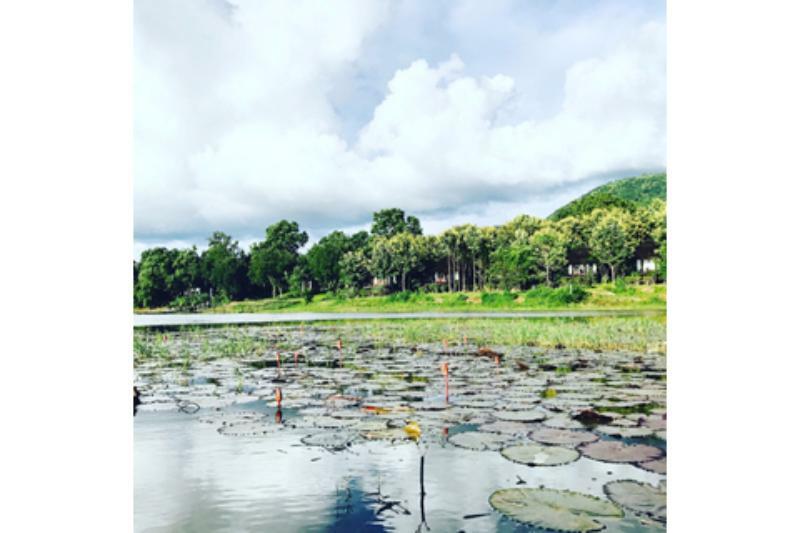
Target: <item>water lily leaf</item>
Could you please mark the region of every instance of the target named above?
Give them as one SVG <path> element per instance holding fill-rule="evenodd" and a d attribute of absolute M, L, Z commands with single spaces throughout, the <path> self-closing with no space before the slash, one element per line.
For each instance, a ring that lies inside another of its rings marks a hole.
<path fill-rule="evenodd" d="M 520 422 L 502 421 L 493 422 L 481 425 L 478 429 L 482 432 L 517 434 L 527 434 L 533 426 L 532 425 Z"/>
<path fill-rule="evenodd" d="M 371 440 L 405 441 L 410 440 L 409 437 L 402 428 L 389 428 L 387 429 L 364 431 L 360 434 L 364 439 Z"/>
<path fill-rule="evenodd" d="M 591 532 L 603 530 L 605 526 L 594 518 L 610 517 L 615 518 L 624 516 L 622 510 L 614 504 L 599 498 L 570 491 L 541 488 L 511 488 L 496 491 L 489 497 L 489 503 L 494 509 L 519 522 L 544 529 L 566 532 Z"/>
<path fill-rule="evenodd" d="M 557 446 L 547 446 L 536 444 L 524 444 L 505 448 L 500 452 L 505 458 L 518 463 L 525 464 L 529 466 L 553 466 L 565 464 L 575 461 L 580 457 L 580 453 L 574 449 Z"/>
<path fill-rule="evenodd" d="M 533 431 L 529 435 L 531 439 L 537 442 L 546 444 L 576 446 L 581 444 L 593 442 L 599 440 L 598 436 L 588 431 L 578 430 L 572 430 L 543 427 Z"/>
<path fill-rule="evenodd" d="M 309 446 L 319 446 L 334 450 L 340 450 L 350 446 L 353 441 L 357 438 L 357 434 L 349 432 L 327 432 L 308 435 L 302 438 L 301 442 Z"/>
<path fill-rule="evenodd" d="M 661 457 L 663 453 L 660 449 L 652 446 L 644 445 L 627 445 L 619 441 L 613 441 L 605 440 L 584 445 L 580 447 L 580 451 L 586 456 L 597 460 L 615 463 L 636 463 L 645 462 L 657 459 Z"/>
<path fill-rule="evenodd" d="M 282 430 L 283 426 L 274 423 L 270 423 L 265 420 L 260 422 L 253 421 L 251 422 L 242 422 L 224 425 L 218 428 L 217 431 L 220 435 L 239 437 L 251 437 L 262 436 Z"/>
<path fill-rule="evenodd" d="M 662 490 L 651 485 L 631 480 L 622 480 L 607 483 L 603 488 L 605 493 L 611 500 L 624 508 L 640 515 L 646 516 L 661 522 L 666 522 L 666 493 Z"/>
<path fill-rule="evenodd" d="M 638 463 L 637 466 L 649 471 L 660 474 L 667 474 L 667 463 L 666 458 L 657 459 L 657 460 Z"/>
<path fill-rule="evenodd" d="M 585 426 L 580 422 L 571 418 L 565 414 L 561 414 L 547 419 L 542 424 L 548 427 L 558 429 L 583 429 Z"/>
<path fill-rule="evenodd" d="M 640 438 L 652 436 L 654 432 L 652 429 L 645 427 L 622 427 L 610 425 L 605 425 L 594 428 L 599 432 L 607 435 L 625 438 Z"/>
<path fill-rule="evenodd" d="M 495 433 L 490 433 L 479 431 L 469 431 L 455 434 L 449 437 L 448 441 L 456 446 L 479 451 L 486 450 L 496 451 L 499 450 L 508 443 L 508 437 Z"/>
<path fill-rule="evenodd" d="M 547 416 L 546 412 L 539 410 L 521 410 L 517 411 L 497 410 L 492 413 L 496 419 L 505 421 L 526 422 L 536 422 L 544 420 Z"/>

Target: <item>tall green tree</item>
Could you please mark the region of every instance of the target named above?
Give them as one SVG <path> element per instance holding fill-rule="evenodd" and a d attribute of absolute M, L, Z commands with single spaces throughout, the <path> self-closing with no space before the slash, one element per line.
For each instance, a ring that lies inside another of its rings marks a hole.
<path fill-rule="evenodd" d="M 371 279 L 370 264 L 370 260 L 365 249 L 360 248 L 353 251 L 347 252 L 344 254 L 340 262 L 340 270 L 343 286 L 353 289 L 358 289 L 367 285 Z"/>
<path fill-rule="evenodd" d="M 209 247 L 201 254 L 201 261 L 203 276 L 209 287 L 215 295 L 221 294 L 234 299 L 240 295 L 244 287 L 244 280 L 242 274 L 243 267 L 246 265 L 244 253 L 239 247 L 238 242 L 224 232 L 216 231 L 209 239 Z"/>
<path fill-rule="evenodd" d="M 547 226 L 536 232 L 530 239 L 533 257 L 536 264 L 545 274 L 545 280 L 548 285 L 552 285 L 554 275 L 565 267 L 567 263 L 567 246 L 566 239 L 563 234 L 553 227 Z"/>
<path fill-rule="evenodd" d="M 298 251 L 308 240 L 307 232 L 299 230 L 299 225 L 295 222 L 282 220 L 266 228 L 266 239 L 251 246 L 249 276 L 254 284 L 263 287 L 270 286 L 273 299 L 278 294 L 282 294 L 284 288 L 288 286 L 290 276 L 297 263 L 299 255 Z"/>
<path fill-rule="evenodd" d="M 309 271 L 322 291 L 334 291 L 338 289 L 341 282 L 341 259 L 351 248 L 351 241 L 342 231 L 334 231 L 313 245 L 306 255 Z"/>
<path fill-rule="evenodd" d="M 163 247 L 158 247 L 143 251 L 140 259 L 137 278 L 134 289 L 135 304 L 144 307 L 159 307 L 167 304 L 173 299 L 172 288 L 172 278 L 173 262 L 176 252 Z"/>
<path fill-rule="evenodd" d="M 417 235 L 422 235 L 422 230 L 419 219 L 411 215 L 406 216 L 404 210 L 397 208 L 390 208 L 377 211 L 373 215 L 373 221 L 371 231 L 373 236 L 391 237 L 398 234 L 405 232 Z"/>
<path fill-rule="evenodd" d="M 608 266 L 611 274 L 611 280 L 614 281 L 620 269 L 632 256 L 635 250 L 635 242 L 631 235 L 629 217 L 626 212 L 617 209 L 613 209 L 602 213 L 590 236 L 589 242 L 591 253 L 599 262 Z"/>
<path fill-rule="evenodd" d="M 390 270 L 392 274 L 399 276 L 401 284 L 401 290 L 406 292 L 408 275 L 422 264 L 424 256 L 424 239 L 422 236 L 413 234 L 405 231 L 390 238 L 387 244 L 388 252 L 391 256 L 391 265 Z"/>

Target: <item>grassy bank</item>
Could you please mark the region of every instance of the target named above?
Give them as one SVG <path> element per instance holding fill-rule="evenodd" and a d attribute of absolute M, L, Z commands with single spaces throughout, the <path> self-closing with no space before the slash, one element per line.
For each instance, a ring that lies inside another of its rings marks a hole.
<path fill-rule="evenodd" d="M 385 296 L 347 298 L 324 294 L 316 295 L 310 303 L 300 298 L 281 298 L 232 302 L 211 308 L 205 312 L 224 313 L 288 312 L 403 312 L 426 311 L 507 311 L 573 309 L 589 310 L 602 309 L 649 309 L 662 310 L 666 308 L 666 285 L 638 285 L 618 286 L 610 284 L 602 284 L 587 289 L 588 296 L 580 303 L 565 303 L 551 294 L 534 291 L 515 293 L 492 292 L 440 293 L 402 293 Z"/>
<path fill-rule="evenodd" d="M 349 297 L 318 293 L 309 303 L 301 298 L 286 297 L 239 301 L 235 301 L 205 309 L 201 312 L 214 313 L 236 313 L 325 312 L 385 312 L 456 311 L 460 312 L 479 311 L 585 310 L 666 310 L 666 285 L 636 285 L 618 286 L 611 284 L 601 284 L 586 289 L 587 295 L 583 301 L 576 303 L 565 302 L 551 291 L 505 292 L 415 293 L 398 293 L 385 296 Z M 168 308 L 135 309 L 136 313 L 163 313 L 173 311 Z"/>

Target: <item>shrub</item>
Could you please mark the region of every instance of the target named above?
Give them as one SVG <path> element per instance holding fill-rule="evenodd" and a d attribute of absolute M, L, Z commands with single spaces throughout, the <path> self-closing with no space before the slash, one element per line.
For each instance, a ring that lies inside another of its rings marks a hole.
<path fill-rule="evenodd" d="M 636 291 L 634 287 L 629 286 L 628 282 L 625 278 L 621 277 L 616 279 L 610 290 L 615 294 L 620 295 L 633 295 Z"/>
<path fill-rule="evenodd" d="M 410 291 L 400 291 L 402 292 L 393 293 L 387 297 L 386 301 L 391 303 L 402 302 L 408 302 L 411 300 L 414 293 Z"/>
<path fill-rule="evenodd" d="M 505 291 L 506 292 L 483 292 L 481 295 L 481 301 L 483 305 L 490 306 L 500 306 L 513 304 L 517 296 L 509 292 Z"/>
<path fill-rule="evenodd" d="M 188 291 L 182 295 L 177 297 L 170 302 L 169 306 L 174 309 L 181 311 L 195 311 L 201 307 L 208 306 L 210 302 L 209 296 L 206 293 L 198 291 Z"/>
<path fill-rule="evenodd" d="M 567 284 L 555 289 L 542 285 L 536 287 L 527 292 L 525 296 L 527 301 L 533 303 L 539 303 L 546 306 L 555 306 L 579 303 L 583 301 L 588 297 L 588 293 L 583 286 L 576 284 Z"/>

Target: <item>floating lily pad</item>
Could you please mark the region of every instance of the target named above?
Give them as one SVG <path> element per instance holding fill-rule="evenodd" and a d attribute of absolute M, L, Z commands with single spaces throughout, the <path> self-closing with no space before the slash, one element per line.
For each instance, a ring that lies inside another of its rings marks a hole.
<path fill-rule="evenodd" d="M 529 432 L 533 425 L 520 422 L 504 421 L 497 421 L 481 425 L 478 429 L 483 432 L 514 434 L 525 434 Z"/>
<path fill-rule="evenodd" d="M 580 453 L 574 449 L 557 446 L 547 446 L 536 444 L 524 444 L 505 448 L 500 452 L 505 458 L 518 463 L 525 464 L 529 466 L 553 466 L 565 464 L 575 461 L 580 457 Z"/>
<path fill-rule="evenodd" d="M 660 474 L 667 474 L 667 463 L 666 458 L 657 459 L 657 460 L 638 463 L 637 466 L 649 471 Z"/>
<path fill-rule="evenodd" d="M 389 428 L 387 429 L 364 431 L 360 434 L 364 439 L 371 440 L 405 441 L 411 441 L 409 435 L 401 428 Z"/>
<path fill-rule="evenodd" d="M 608 482 L 603 488 L 606 495 L 615 503 L 637 514 L 646 516 L 661 522 L 666 522 L 667 515 L 666 508 L 666 494 L 663 490 L 641 482 L 629 480 Z"/>
<path fill-rule="evenodd" d="M 340 450 L 350 446 L 353 441 L 357 437 L 357 433 L 345 432 L 324 432 L 305 436 L 301 440 L 302 443 L 310 446 L 318 446 L 334 450 Z"/>
<path fill-rule="evenodd" d="M 607 435 L 625 438 L 641 438 L 653 436 L 653 430 L 646 427 L 621 427 L 610 425 L 606 425 L 604 426 L 599 426 L 595 429 L 599 432 Z"/>
<path fill-rule="evenodd" d="M 242 422 L 224 425 L 217 429 L 218 433 L 225 436 L 244 437 L 251 437 L 262 436 L 279 431 L 284 427 L 278 424 L 270 423 L 265 420 L 261 422 Z"/>
<path fill-rule="evenodd" d="M 598 436 L 588 431 L 578 430 L 572 430 L 543 427 L 529 433 L 531 439 L 537 442 L 546 444 L 575 446 L 596 441 L 600 438 Z"/>
<path fill-rule="evenodd" d="M 495 433 L 490 433 L 479 431 L 469 431 L 456 434 L 448 438 L 448 441 L 456 446 L 474 450 L 487 450 L 496 451 L 501 449 L 504 445 L 508 443 L 508 437 Z"/>
<path fill-rule="evenodd" d="M 575 420 L 564 414 L 560 414 L 545 420 L 542 424 L 548 427 L 558 429 L 584 429 L 585 427 L 580 421 Z"/>
<path fill-rule="evenodd" d="M 527 410 L 511 411 L 495 410 L 492 414 L 496 419 L 505 421 L 526 422 L 536 422 L 544 420 L 547 416 L 547 414 L 540 410 Z"/>
<path fill-rule="evenodd" d="M 614 441 L 606 440 L 592 443 L 581 446 L 580 451 L 586 456 L 597 460 L 615 463 L 637 463 L 651 461 L 660 458 L 664 453 L 658 448 L 646 445 L 627 445 L 619 441 Z"/>
<path fill-rule="evenodd" d="M 623 516 L 622 510 L 614 504 L 599 498 L 570 491 L 541 488 L 511 488 L 496 491 L 489 497 L 489 503 L 494 509 L 519 522 L 540 528 L 564 532 L 577 532 L 581 533 L 599 531 L 606 527 L 601 523 L 594 518 L 618 518 Z"/>
<path fill-rule="evenodd" d="M 358 423 L 358 420 L 352 419 L 342 419 L 324 415 L 322 416 L 315 416 L 305 417 L 305 420 L 313 425 L 313 426 L 321 428 L 336 429 L 354 426 Z"/>

